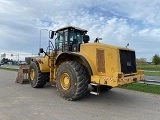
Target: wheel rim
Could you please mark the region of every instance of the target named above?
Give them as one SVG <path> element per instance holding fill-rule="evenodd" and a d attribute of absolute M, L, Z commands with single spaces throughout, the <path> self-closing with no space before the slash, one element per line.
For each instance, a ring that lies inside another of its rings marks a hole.
<path fill-rule="evenodd" d="M 35 76 L 35 72 L 33 68 L 32 70 L 31 68 L 30 75 L 31 80 L 34 80 Z"/>
<path fill-rule="evenodd" d="M 71 82 L 69 74 L 65 73 L 63 73 L 60 78 L 60 82 L 61 86 L 64 90 L 68 90 L 70 88 L 71 84 Z"/>

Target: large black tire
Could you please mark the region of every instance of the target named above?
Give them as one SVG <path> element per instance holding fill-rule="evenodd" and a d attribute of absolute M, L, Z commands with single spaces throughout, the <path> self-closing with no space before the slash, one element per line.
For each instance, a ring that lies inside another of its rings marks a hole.
<path fill-rule="evenodd" d="M 56 84 L 57 88 L 60 93 L 61 96 L 65 99 L 71 101 L 76 100 L 81 98 L 87 93 L 88 89 L 88 84 L 89 78 L 85 69 L 84 70 L 84 66 L 77 62 L 73 61 L 69 61 L 62 63 L 59 67 L 57 73 L 56 80 Z"/>
<path fill-rule="evenodd" d="M 35 88 L 40 88 L 44 86 L 48 80 L 49 78 L 48 73 L 42 73 L 40 70 L 38 63 L 35 61 L 30 63 L 29 74 L 29 81 L 32 87 Z"/>

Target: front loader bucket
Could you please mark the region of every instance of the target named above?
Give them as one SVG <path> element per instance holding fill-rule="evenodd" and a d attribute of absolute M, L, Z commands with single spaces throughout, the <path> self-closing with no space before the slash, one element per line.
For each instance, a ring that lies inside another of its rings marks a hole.
<path fill-rule="evenodd" d="M 24 83 L 29 83 L 28 77 L 29 69 L 29 64 L 24 64 L 19 66 L 21 67 L 19 68 L 17 77 L 15 82 L 23 84 Z"/>

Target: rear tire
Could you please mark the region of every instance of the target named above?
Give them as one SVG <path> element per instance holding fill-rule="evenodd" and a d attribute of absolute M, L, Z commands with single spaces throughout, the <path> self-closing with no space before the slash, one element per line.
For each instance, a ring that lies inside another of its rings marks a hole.
<path fill-rule="evenodd" d="M 57 88 L 60 93 L 61 97 L 63 97 L 65 99 L 70 101 L 79 99 L 83 97 L 87 93 L 88 89 L 88 83 L 89 79 L 86 70 L 85 71 L 84 66 L 79 63 L 75 61 L 69 61 L 62 63 L 59 67 L 57 72 L 56 81 Z"/>
<path fill-rule="evenodd" d="M 48 79 L 48 74 L 46 73 L 42 73 L 40 70 L 38 63 L 35 61 L 36 62 L 32 62 L 30 63 L 29 74 L 29 81 L 32 87 L 35 88 L 39 88 L 43 87 L 46 83 Z"/>

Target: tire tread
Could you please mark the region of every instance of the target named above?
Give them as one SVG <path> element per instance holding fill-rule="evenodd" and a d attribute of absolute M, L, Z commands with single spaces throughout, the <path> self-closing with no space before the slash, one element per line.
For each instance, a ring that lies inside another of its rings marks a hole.
<path fill-rule="evenodd" d="M 76 100 L 81 98 L 85 95 L 88 90 L 88 77 L 83 65 L 82 65 L 79 63 L 75 61 L 68 61 L 63 63 L 58 67 L 61 68 L 67 64 L 73 68 L 77 77 L 77 87 L 73 96 L 69 98 L 65 98 L 65 96 L 60 93 L 61 96 L 65 99 L 71 101 Z"/>

